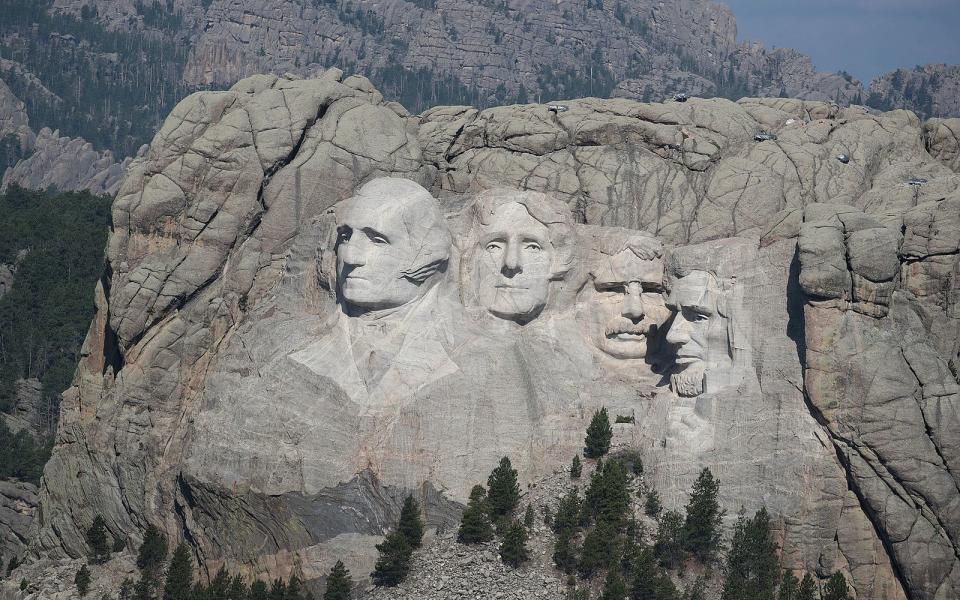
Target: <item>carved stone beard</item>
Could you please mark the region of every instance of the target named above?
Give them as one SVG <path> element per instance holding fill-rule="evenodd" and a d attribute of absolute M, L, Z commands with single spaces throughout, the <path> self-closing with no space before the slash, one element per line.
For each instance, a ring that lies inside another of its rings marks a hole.
<path fill-rule="evenodd" d="M 705 363 L 699 361 L 690 364 L 681 371 L 671 374 L 670 378 L 671 384 L 671 389 L 678 395 L 682 397 L 694 397 L 703 393 L 706 367 Z"/>

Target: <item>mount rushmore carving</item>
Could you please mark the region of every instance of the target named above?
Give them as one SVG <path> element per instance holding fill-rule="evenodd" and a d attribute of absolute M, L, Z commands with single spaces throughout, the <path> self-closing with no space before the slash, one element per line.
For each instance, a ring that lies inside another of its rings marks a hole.
<path fill-rule="evenodd" d="M 187 539 L 203 570 L 319 580 L 339 557 L 356 573 L 370 572 L 375 547 L 410 492 L 422 502 L 431 528 L 455 525 L 469 492 L 507 454 L 525 484 L 570 463 L 595 409 L 630 418 L 614 427 L 614 444 L 640 452 L 648 480 L 668 508 L 682 506 L 700 468 L 711 467 L 729 517 L 765 506 L 772 516 L 783 567 L 826 576 L 840 569 L 862 599 L 952 598 L 960 591 L 960 413 L 957 257 L 960 246 L 960 175 L 925 151 L 922 124 L 904 110 L 883 113 L 787 99 L 704 100 L 659 104 L 590 99 L 570 101 L 562 114 L 537 104 L 494 108 L 438 107 L 416 117 L 382 97 L 366 79 L 332 70 L 316 80 L 254 76 L 226 91 L 196 93 L 175 108 L 145 155 L 133 161 L 115 200 L 106 276 L 96 290 L 97 310 L 72 387 L 64 395 L 56 448 L 44 474 L 29 553 L 36 559 L 79 557 L 85 553 L 84 531 L 101 514 L 111 534 L 137 545 L 148 523 L 160 528 L 175 542 Z M 754 141 L 759 130 L 776 132 L 777 140 Z"/>

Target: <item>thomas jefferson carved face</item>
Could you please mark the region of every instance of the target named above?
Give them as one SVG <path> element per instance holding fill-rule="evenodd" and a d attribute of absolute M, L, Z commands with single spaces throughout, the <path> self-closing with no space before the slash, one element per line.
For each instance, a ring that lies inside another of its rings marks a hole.
<path fill-rule="evenodd" d="M 688 397 L 696 396 L 704 392 L 705 378 L 710 370 L 732 368 L 731 352 L 727 318 L 724 314 L 722 292 L 716 277 L 705 271 L 694 270 L 675 280 L 667 304 L 675 313 L 667 335 L 667 342 L 676 347 L 676 369 L 671 378 L 671 385 L 678 395 Z"/>
<path fill-rule="evenodd" d="M 536 317 L 548 302 L 551 281 L 561 278 L 566 272 L 568 258 L 566 248 L 558 247 L 558 238 L 569 225 L 563 221 L 562 211 L 541 194 L 506 190 L 494 190 L 481 197 L 479 204 L 479 233 L 475 257 L 475 275 L 478 301 L 492 314 L 500 318 L 525 323 Z"/>
<path fill-rule="evenodd" d="M 583 305 L 578 318 L 586 327 L 590 341 L 600 350 L 618 359 L 641 359 L 646 357 L 650 341 L 669 317 L 663 295 L 663 278 L 664 268 L 660 242 L 653 238 L 636 236 L 623 245 L 623 249 L 611 256 L 601 253 L 595 259 L 591 269 L 592 281 L 584 290 Z"/>
<path fill-rule="evenodd" d="M 430 277 L 444 268 L 449 256 L 449 237 L 437 201 L 423 188 L 412 181 L 396 178 L 379 178 L 365 185 L 338 211 L 336 252 L 337 262 L 337 282 L 343 302 L 354 312 L 389 309 L 405 305 L 420 297 L 430 286 L 425 284 Z"/>

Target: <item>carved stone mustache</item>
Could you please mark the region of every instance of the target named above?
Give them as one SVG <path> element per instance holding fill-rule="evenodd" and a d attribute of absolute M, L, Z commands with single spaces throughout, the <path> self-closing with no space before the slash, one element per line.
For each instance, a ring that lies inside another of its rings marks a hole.
<path fill-rule="evenodd" d="M 626 318 L 620 317 L 608 323 L 605 329 L 605 336 L 614 336 L 618 334 L 625 333 L 637 335 L 647 335 L 651 329 L 651 324 L 644 320 L 639 323 L 635 323 Z"/>

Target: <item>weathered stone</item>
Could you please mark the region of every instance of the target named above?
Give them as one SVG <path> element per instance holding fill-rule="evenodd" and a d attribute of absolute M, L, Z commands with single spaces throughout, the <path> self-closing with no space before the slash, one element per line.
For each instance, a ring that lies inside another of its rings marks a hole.
<path fill-rule="evenodd" d="M 405 494 L 419 495 L 431 528 L 451 528 L 472 485 L 483 481 L 500 456 L 510 455 L 524 483 L 542 482 L 580 450 L 589 417 L 601 406 L 634 422 L 617 424 L 615 445 L 638 450 L 667 507 L 681 507 L 700 468 L 708 465 L 722 481 L 721 498 L 731 523 L 738 508 L 770 510 L 783 543 L 783 566 L 824 576 L 843 570 L 862 599 L 947 598 L 960 588 L 953 574 L 958 497 L 955 486 L 957 396 L 951 368 L 957 352 L 956 174 L 925 153 L 918 118 L 902 111 L 878 114 L 818 102 L 777 99 L 713 100 L 644 104 L 622 99 L 569 101 L 564 112 L 531 105 L 491 109 L 437 108 L 415 118 L 388 102 L 364 79 L 332 71 L 313 81 L 257 75 L 228 91 L 197 93 L 177 106 L 147 152 L 133 163 L 117 197 L 108 256 L 113 280 L 97 290 L 97 309 L 73 387 L 65 393 L 56 450 L 45 472 L 34 553 L 59 559 L 84 553 L 83 532 L 100 513 L 110 531 L 136 545 L 146 522 L 161 526 L 173 540 L 190 539 L 207 575 L 223 564 L 249 575 L 304 576 L 318 584 L 336 555 L 358 574 L 369 573 L 374 544 L 395 519 Z M 908 172 L 928 178 L 925 186 L 907 186 Z M 754 141 L 761 128 L 778 133 L 777 140 Z"/>

